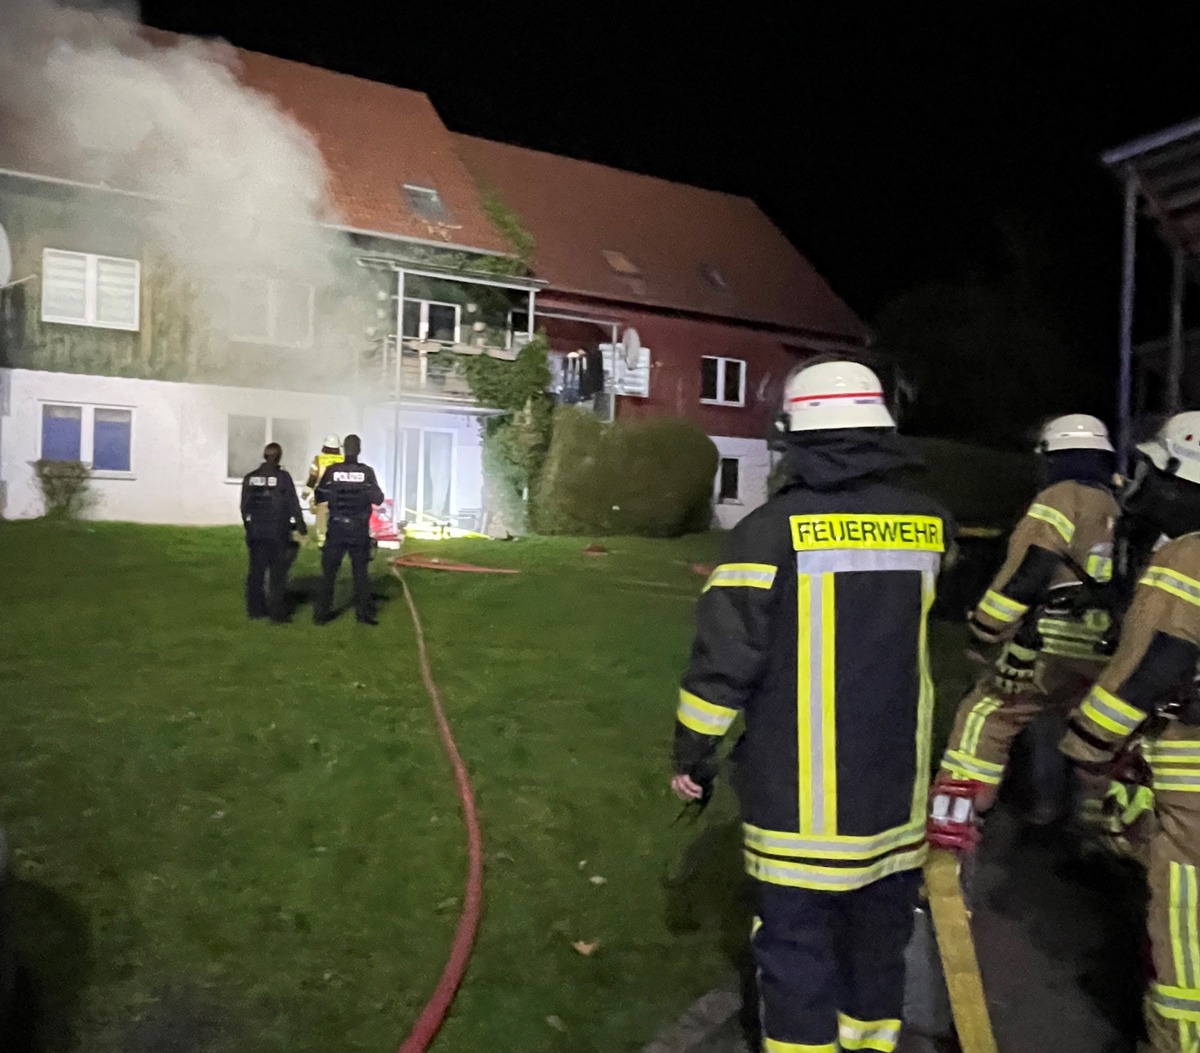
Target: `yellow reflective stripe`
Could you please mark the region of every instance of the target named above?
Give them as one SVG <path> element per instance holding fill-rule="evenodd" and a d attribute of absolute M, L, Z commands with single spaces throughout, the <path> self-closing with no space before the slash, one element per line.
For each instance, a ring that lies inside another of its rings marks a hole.
<path fill-rule="evenodd" d="M 763 1053 L 839 1053 L 837 1043 L 813 1045 L 809 1044 L 801 1044 L 784 1042 L 764 1037 L 763 1044 Z"/>
<path fill-rule="evenodd" d="M 751 824 L 743 824 L 744 843 L 747 848 L 763 854 L 818 859 L 868 860 L 893 850 L 919 841 L 924 836 L 925 824 L 923 815 L 919 823 L 912 823 L 873 835 L 807 835 L 793 832 L 762 829 Z"/>
<path fill-rule="evenodd" d="M 935 704 L 935 693 L 930 666 L 928 635 L 929 616 L 936 596 L 936 577 L 933 571 L 922 572 L 922 603 L 918 647 L 919 692 L 916 736 L 916 776 L 914 784 L 911 820 L 915 822 L 924 819 L 928 803 L 928 777 L 931 765 L 933 711 Z"/>
<path fill-rule="evenodd" d="M 837 834 L 837 765 L 835 696 L 836 692 L 836 637 L 835 576 L 827 573 L 821 577 L 822 630 L 821 639 L 821 660 L 822 664 L 821 689 L 822 768 L 823 830 L 826 834 Z"/>
<path fill-rule="evenodd" d="M 1060 535 L 1066 543 L 1070 544 L 1073 539 L 1075 531 L 1075 526 L 1064 514 L 1049 506 L 1041 504 L 1033 504 L 1027 512 L 1027 517 L 1044 522 L 1053 527 Z"/>
<path fill-rule="evenodd" d="M 713 587 L 747 587 L 768 590 L 772 587 L 777 573 L 777 568 L 771 565 L 750 563 L 733 563 L 719 565 L 711 574 L 702 591 L 706 592 Z"/>
<path fill-rule="evenodd" d="M 1200 581 L 1166 568 L 1151 566 L 1140 579 L 1139 584 L 1155 587 L 1195 605 L 1200 606 Z"/>
<path fill-rule="evenodd" d="M 1112 579 L 1113 573 L 1113 562 L 1110 557 L 1095 555 L 1089 555 L 1084 568 L 1090 578 L 1099 583 L 1106 583 Z"/>
<path fill-rule="evenodd" d="M 978 748 L 979 740 L 988 719 L 993 712 L 1001 706 L 1001 700 L 990 696 L 984 696 L 972 709 L 965 724 L 963 737 L 960 745 L 963 752 L 969 755 L 974 755 Z"/>
<path fill-rule="evenodd" d="M 942 520 L 938 517 L 898 515 L 813 514 L 790 517 L 793 545 L 796 551 L 830 548 L 886 549 L 943 552 L 945 548 Z"/>
<path fill-rule="evenodd" d="M 1100 728 L 1121 737 L 1126 737 L 1147 719 L 1147 714 L 1131 706 L 1115 695 L 1095 685 L 1089 693 L 1080 709 L 1080 713 Z"/>
<path fill-rule="evenodd" d="M 761 928 L 763 923 L 761 917 L 756 915 L 752 919 L 750 935 L 752 941 Z"/>
<path fill-rule="evenodd" d="M 748 850 L 743 853 L 747 873 L 758 880 L 783 886 L 798 887 L 821 891 L 853 891 L 893 874 L 920 867 L 924 863 L 928 846 L 922 845 L 912 850 L 892 855 L 867 866 L 830 867 L 812 864 L 805 864 L 779 859 L 767 859 Z"/>
<path fill-rule="evenodd" d="M 725 734 L 739 712 L 735 709 L 713 704 L 686 690 L 681 688 L 676 716 L 679 722 L 689 729 L 701 734 L 719 736 Z"/>
<path fill-rule="evenodd" d="M 899 1041 L 901 1024 L 899 1019 L 889 1019 L 870 1021 L 862 1021 L 839 1012 L 839 1036 L 843 1050 L 869 1050 L 892 1053 Z"/>
<path fill-rule="evenodd" d="M 810 667 L 812 624 L 811 619 L 812 597 L 812 575 L 798 575 L 798 604 L 797 723 L 799 827 L 802 832 L 812 832 L 812 781 L 806 777 L 807 758 L 811 757 L 811 726 L 808 718 L 806 693 L 811 677 Z"/>
<path fill-rule="evenodd" d="M 956 776 L 990 785 L 999 785 L 1003 778 L 1004 766 L 985 761 L 957 750 L 948 750 L 943 758 L 941 767 Z"/>
<path fill-rule="evenodd" d="M 1200 764 L 1200 740 L 1155 740 L 1145 742 L 1142 747 L 1142 753 L 1146 760 L 1152 764 L 1156 762 L 1180 765 Z"/>
<path fill-rule="evenodd" d="M 996 590 L 988 590 L 978 605 L 978 610 L 1000 623 L 1009 624 L 1017 620 L 1027 612 L 1030 607 L 1012 600 Z"/>
<path fill-rule="evenodd" d="M 1153 983 L 1151 987 L 1150 997 L 1152 1005 L 1160 1015 L 1173 1019 L 1195 1021 L 1200 1022 L 1200 989 L 1196 988 L 1175 986 Z"/>

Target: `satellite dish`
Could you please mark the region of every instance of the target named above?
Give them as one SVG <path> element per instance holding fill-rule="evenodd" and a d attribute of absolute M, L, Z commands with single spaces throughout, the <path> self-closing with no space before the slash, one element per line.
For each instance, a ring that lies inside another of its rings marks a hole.
<path fill-rule="evenodd" d="M 10 282 L 12 274 L 12 262 L 11 251 L 8 237 L 2 224 L 0 224 L 0 289 Z"/>
<path fill-rule="evenodd" d="M 636 370 L 641 350 L 640 339 L 636 329 L 630 328 L 624 331 L 622 339 L 624 360 L 628 368 Z"/>

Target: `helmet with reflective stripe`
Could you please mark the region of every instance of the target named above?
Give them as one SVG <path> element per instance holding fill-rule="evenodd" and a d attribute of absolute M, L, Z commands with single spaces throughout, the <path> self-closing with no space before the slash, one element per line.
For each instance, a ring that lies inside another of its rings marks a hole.
<path fill-rule="evenodd" d="M 1114 452 L 1106 425 L 1096 417 L 1084 414 L 1073 414 L 1056 418 L 1047 423 L 1042 430 L 1038 450 L 1045 454 L 1067 450 L 1086 449 Z"/>
<path fill-rule="evenodd" d="M 1165 423 L 1156 439 L 1138 446 L 1139 451 L 1146 455 L 1153 465 L 1162 471 L 1192 483 L 1200 484 L 1200 411 L 1189 411 L 1174 416 Z"/>
<path fill-rule="evenodd" d="M 334 449 L 341 449 L 341 438 L 336 434 L 328 434 L 323 441 L 323 448 Z"/>
<path fill-rule="evenodd" d="M 788 417 L 790 432 L 804 431 L 867 428 L 895 428 L 895 422 L 886 405 L 881 380 L 872 370 L 856 362 L 839 360 L 822 362 L 801 368 L 786 381 L 784 391 L 784 410 Z"/>

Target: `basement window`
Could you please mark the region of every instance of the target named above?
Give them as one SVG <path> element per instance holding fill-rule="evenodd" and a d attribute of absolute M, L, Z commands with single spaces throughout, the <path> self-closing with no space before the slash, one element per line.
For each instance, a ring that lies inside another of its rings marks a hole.
<path fill-rule="evenodd" d="M 721 457 L 717 479 L 717 499 L 720 504 L 735 504 L 740 503 L 740 462 L 739 458 Z"/>
<path fill-rule="evenodd" d="M 409 209 L 418 217 L 432 222 L 447 223 L 451 221 L 451 215 L 436 189 L 412 184 L 403 184 L 402 187 Z"/>

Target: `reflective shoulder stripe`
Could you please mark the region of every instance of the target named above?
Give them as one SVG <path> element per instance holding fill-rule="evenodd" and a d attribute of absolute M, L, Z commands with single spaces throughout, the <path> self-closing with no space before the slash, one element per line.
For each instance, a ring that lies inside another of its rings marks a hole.
<path fill-rule="evenodd" d="M 680 723 L 697 733 L 716 736 L 724 735 L 738 714 L 738 710 L 713 704 L 681 688 L 676 716 Z"/>
<path fill-rule="evenodd" d="M 978 605 L 979 610 L 993 619 L 1003 624 L 1009 624 L 1016 621 L 1029 610 L 1028 605 L 1022 604 L 1005 596 L 996 590 L 988 590 Z"/>
<path fill-rule="evenodd" d="M 906 571 L 937 574 L 942 560 L 941 554 L 934 551 L 850 548 L 797 551 L 797 566 L 799 574 L 821 574 L 825 573 Z"/>
<path fill-rule="evenodd" d="M 773 585 L 777 571 L 776 566 L 753 563 L 731 563 L 719 565 L 711 574 L 703 590 L 705 592 L 714 587 L 748 587 L 769 590 Z"/>
<path fill-rule="evenodd" d="M 1075 525 L 1061 512 L 1047 505 L 1034 503 L 1028 510 L 1027 517 L 1044 522 L 1053 527 L 1060 535 L 1066 543 L 1070 544 L 1073 539 L 1075 531 Z"/>
<path fill-rule="evenodd" d="M 1130 734 L 1147 719 L 1147 714 L 1130 705 L 1115 695 L 1096 685 L 1092 688 L 1080 709 L 1081 714 L 1100 727 L 1113 734 L 1124 737 Z"/>
<path fill-rule="evenodd" d="M 1138 583 L 1158 588 L 1200 607 L 1200 581 L 1166 568 L 1153 566 L 1148 569 Z"/>
<path fill-rule="evenodd" d="M 854 1050 L 889 1051 L 894 1050 L 899 1041 L 901 1026 L 900 1019 L 889 1019 L 869 1021 L 863 1021 L 839 1012 L 839 1034 L 842 1050 L 849 1051 Z"/>

